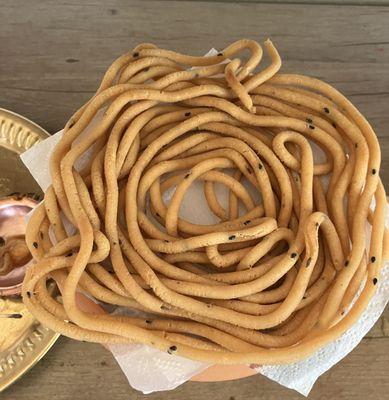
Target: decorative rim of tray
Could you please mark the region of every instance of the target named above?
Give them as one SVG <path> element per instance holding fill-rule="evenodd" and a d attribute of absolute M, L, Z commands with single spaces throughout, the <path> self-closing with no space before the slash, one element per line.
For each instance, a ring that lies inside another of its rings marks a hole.
<path fill-rule="evenodd" d="M 23 315 L 21 319 L 0 319 L 0 377 L 0 393 L 12 384 L 37 363 L 46 353 L 60 336 L 38 323 L 27 310 L 22 303 L 20 296 L 0 297 L 0 312 L 14 312 Z M 48 132 L 33 122 L 13 112 L 0 108 L 0 161 L 6 162 L 12 151 L 18 155 L 49 136 Z M 37 190 L 28 190 L 30 183 L 33 188 L 38 187 L 20 160 L 20 168 L 15 172 L 22 186 L 26 187 L 26 192 L 17 194 L 23 196 L 38 196 L 42 193 L 29 193 Z M 3 176 L 5 168 L 0 168 L 0 198 L 11 194 L 12 188 L 7 186 L 7 182 L 11 182 L 9 177 Z M 18 164 L 17 159 L 9 160 Z"/>

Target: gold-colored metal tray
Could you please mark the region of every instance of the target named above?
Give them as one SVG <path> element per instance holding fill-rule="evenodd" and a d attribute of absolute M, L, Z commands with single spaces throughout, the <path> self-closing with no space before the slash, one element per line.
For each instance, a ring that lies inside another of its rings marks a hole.
<path fill-rule="evenodd" d="M 0 296 L 0 314 L 17 314 L 18 318 L 0 318 L 0 392 L 13 383 L 41 359 L 60 336 L 38 323 L 23 304 L 20 296 L 16 295 L 10 296 Z M 25 196 L 38 199 L 42 196 L 42 191 L 19 158 L 20 154 L 42 140 L 48 137 L 48 133 L 36 124 L 17 114 L 0 108 L 0 199 L 12 195 L 21 198 Z"/>

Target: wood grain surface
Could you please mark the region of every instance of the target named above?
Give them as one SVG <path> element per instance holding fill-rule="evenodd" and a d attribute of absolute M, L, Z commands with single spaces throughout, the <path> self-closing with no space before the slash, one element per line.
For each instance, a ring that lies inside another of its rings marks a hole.
<path fill-rule="evenodd" d="M 222 48 L 232 41 L 245 37 L 261 40 L 271 37 L 277 46 L 283 59 L 283 71 L 307 74 L 329 82 L 346 94 L 371 122 L 380 140 L 383 157 L 381 173 L 387 189 L 389 182 L 389 1 L 291 1 L 226 1 L 128 1 L 66 0 L 52 1 L 0 0 L 0 106 L 22 114 L 35 121 L 52 133 L 62 128 L 68 117 L 92 95 L 107 66 L 122 53 L 144 41 L 179 51 L 200 55 L 211 47 Z M 75 342 L 62 337 L 47 356 L 16 384 L 0 395 L 1 399 L 11 400 L 50 399 L 141 399 L 146 398 L 130 388 L 115 361 L 101 346 Z M 388 309 L 358 348 L 318 380 L 310 396 L 311 399 L 386 399 L 389 392 L 389 314 Z M 241 380 L 223 383 L 186 383 L 175 391 L 149 395 L 150 399 L 193 399 L 234 400 L 299 398 L 303 397 L 259 375 Z"/>

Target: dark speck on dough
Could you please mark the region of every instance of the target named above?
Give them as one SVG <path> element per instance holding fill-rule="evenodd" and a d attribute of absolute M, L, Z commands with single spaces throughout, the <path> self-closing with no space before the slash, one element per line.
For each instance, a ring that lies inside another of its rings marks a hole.
<path fill-rule="evenodd" d="M 177 346 L 173 345 L 174 346 L 170 346 L 168 350 L 168 353 L 171 354 L 175 352 L 176 350 L 177 352 Z"/>

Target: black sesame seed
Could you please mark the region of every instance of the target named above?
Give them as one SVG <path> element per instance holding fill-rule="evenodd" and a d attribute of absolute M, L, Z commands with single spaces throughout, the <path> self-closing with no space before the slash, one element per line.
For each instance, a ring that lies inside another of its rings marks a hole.
<path fill-rule="evenodd" d="M 158 213 L 155 214 L 157 215 L 155 216 L 160 217 L 160 214 Z"/>
<path fill-rule="evenodd" d="M 166 310 L 164 311 L 170 310 L 170 307 L 166 305 L 162 304 L 160 307 L 161 310 Z"/>
<path fill-rule="evenodd" d="M 297 257 L 297 253 L 293 252 L 292 254 L 291 252 L 291 258 L 296 258 Z"/>
<path fill-rule="evenodd" d="M 139 52 L 134 52 L 133 55 L 134 58 L 139 57 Z"/>
<path fill-rule="evenodd" d="M 312 122 L 314 121 L 310 118 L 307 118 L 306 121 L 310 124 L 314 123 Z"/>
<path fill-rule="evenodd" d="M 187 179 L 190 175 L 190 173 L 187 173 L 184 177 L 184 179 Z"/>
<path fill-rule="evenodd" d="M 38 243 L 37 242 L 33 242 L 33 246 L 34 248 L 38 248 Z"/>
<path fill-rule="evenodd" d="M 248 220 L 244 222 L 244 225 L 247 225 L 251 223 L 251 220 Z"/>
<path fill-rule="evenodd" d="M 228 239 L 230 240 L 234 240 L 236 237 L 236 235 L 231 235 L 231 237 L 230 235 Z"/>
<path fill-rule="evenodd" d="M 345 311 L 344 309 L 341 313 L 342 316 L 345 315 Z"/>
<path fill-rule="evenodd" d="M 8 315 L 8 318 L 17 319 L 18 319 L 22 318 L 22 314 L 18 313 L 16 313 Z"/>
<path fill-rule="evenodd" d="M 323 109 L 325 113 L 329 114 L 330 112 L 328 108 L 326 107 L 323 108 Z"/>
<path fill-rule="evenodd" d="M 303 296 L 303 300 L 304 300 L 308 297 L 305 296 Z"/>
<path fill-rule="evenodd" d="M 177 351 L 177 346 L 173 346 L 175 345 L 171 346 L 170 346 L 168 350 L 168 353 L 171 354 L 176 351 Z"/>
<path fill-rule="evenodd" d="M 72 121 L 69 121 L 68 127 L 69 129 L 75 125 L 75 121 L 74 120 L 70 120 Z"/>
<path fill-rule="evenodd" d="M 376 261 L 376 257 L 372 256 L 371 258 L 371 262 L 374 263 Z"/>
<path fill-rule="evenodd" d="M 153 322 L 150 320 L 145 320 L 146 324 L 150 324 Z"/>
<path fill-rule="evenodd" d="M 169 240 L 164 240 L 165 243 L 169 243 Z"/>
<path fill-rule="evenodd" d="M 311 125 L 309 125 L 309 128 L 312 130 L 316 129 L 315 128 L 315 126 Z"/>
<path fill-rule="evenodd" d="M 260 162 L 258 165 L 259 170 L 260 169 L 264 168 L 263 167 L 263 166 Z"/>
<path fill-rule="evenodd" d="M 372 174 L 375 175 L 377 171 L 375 170 L 377 169 L 372 169 Z"/>
<path fill-rule="evenodd" d="M 32 295 L 31 292 L 27 291 L 26 294 L 28 298 L 31 298 Z"/>
<path fill-rule="evenodd" d="M 373 284 L 376 285 L 378 281 L 378 279 L 377 278 L 373 278 Z"/>
<path fill-rule="evenodd" d="M 66 253 L 65 257 L 70 257 L 74 254 L 71 252 L 67 254 Z"/>
<path fill-rule="evenodd" d="M 346 260 L 344 264 L 344 265 L 346 268 L 349 264 L 349 260 Z"/>
<path fill-rule="evenodd" d="M 306 263 L 306 267 L 307 269 L 310 265 L 312 260 L 311 256 L 310 258 L 308 258 Z"/>
<path fill-rule="evenodd" d="M 184 115 L 187 117 L 191 115 L 191 112 L 186 112 Z"/>
<path fill-rule="evenodd" d="M 217 56 L 223 56 L 223 53 L 218 53 Z"/>

